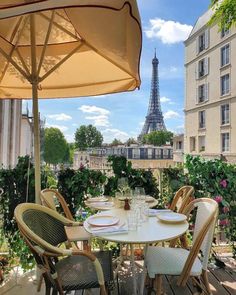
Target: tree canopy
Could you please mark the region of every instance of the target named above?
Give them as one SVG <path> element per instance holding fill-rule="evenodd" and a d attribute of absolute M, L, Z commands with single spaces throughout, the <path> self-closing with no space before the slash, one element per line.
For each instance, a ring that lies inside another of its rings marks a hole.
<path fill-rule="evenodd" d="M 220 29 L 229 29 L 231 26 L 236 25 L 236 0 L 221 0 L 223 1 L 217 0 L 211 0 L 211 6 L 215 11 L 209 22 L 209 26 L 215 23 L 219 24 Z"/>
<path fill-rule="evenodd" d="M 169 131 L 159 130 L 161 131 L 153 131 L 148 134 L 144 135 L 143 140 L 142 138 L 142 143 L 151 144 L 157 146 L 161 146 L 169 142 L 172 144 L 173 138 L 173 133 Z"/>
<path fill-rule="evenodd" d="M 110 145 L 113 146 L 122 145 L 123 144 L 121 140 L 115 138 L 111 143 Z"/>
<path fill-rule="evenodd" d="M 63 163 L 67 157 L 68 149 L 68 145 L 64 136 L 62 132 L 57 128 L 50 127 L 45 129 L 44 149 L 43 154 L 45 162 L 51 164 L 55 165 L 59 163 Z"/>
<path fill-rule="evenodd" d="M 137 144 L 137 140 L 133 138 L 129 138 L 126 142 L 126 143 L 129 147 L 131 144 Z"/>
<path fill-rule="evenodd" d="M 78 127 L 75 133 L 75 144 L 76 148 L 79 148 L 79 150 L 85 150 L 90 147 L 97 147 L 101 146 L 103 141 L 103 137 L 100 131 L 98 131 L 96 127 L 95 127 L 90 124 L 91 125 L 81 125 L 79 129 Z"/>

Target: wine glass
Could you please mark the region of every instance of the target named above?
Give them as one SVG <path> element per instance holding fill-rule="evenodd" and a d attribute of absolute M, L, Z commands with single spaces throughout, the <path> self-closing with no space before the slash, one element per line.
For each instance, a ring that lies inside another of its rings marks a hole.
<path fill-rule="evenodd" d="M 118 190 L 122 193 L 123 196 L 129 187 L 128 184 L 128 179 L 124 177 L 120 177 L 122 178 L 119 178 L 117 182 L 117 186 Z"/>

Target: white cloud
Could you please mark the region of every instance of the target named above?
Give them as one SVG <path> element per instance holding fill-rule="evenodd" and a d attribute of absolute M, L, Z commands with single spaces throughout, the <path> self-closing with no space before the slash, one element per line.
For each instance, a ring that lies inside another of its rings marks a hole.
<path fill-rule="evenodd" d="M 60 114 L 56 114 L 48 115 L 47 117 L 51 119 L 53 119 L 57 121 L 67 121 L 72 119 L 73 118 L 69 115 L 64 114 L 66 113 L 62 113 Z"/>
<path fill-rule="evenodd" d="M 92 123 L 96 126 L 105 127 L 106 127 L 110 126 L 109 119 L 108 117 L 110 113 L 110 111 L 106 109 L 95 106 L 83 105 L 78 109 L 80 110 L 84 113 L 93 115 L 91 116 L 86 116 L 85 119 L 93 121 Z"/>
<path fill-rule="evenodd" d="M 179 113 L 176 112 L 172 110 L 168 110 L 168 111 L 164 113 L 164 119 L 168 119 L 179 118 L 180 117 Z"/>
<path fill-rule="evenodd" d="M 162 19 L 158 18 L 154 18 L 156 19 L 149 19 L 150 25 L 145 31 L 145 33 L 148 38 L 155 38 L 160 39 L 162 43 L 167 44 L 173 44 L 177 43 L 182 42 L 187 39 L 192 29 L 192 25 L 183 24 L 170 20 L 166 21 Z"/>
<path fill-rule="evenodd" d="M 93 106 L 86 105 L 82 105 L 79 109 L 80 110 L 84 113 L 98 114 L 101 115 L 109 115 L 110 113 L 110 111 L 106 109 L 98 107 L 93 105 Z"/>
<path fill-rule="evenodd" d="M 66 138 L 67 142 L 71 143 L 74 142 L 74 134 L 64 134 L 65 138 Z"/>
<path fill-rule="evenodd" d="M 90 120 L 92 120 L 94 125 L 96 126 L 107 127 L 110 125 L 108 118 L 108 116 L 104 115 L 98 115 L 96 116 L 89 116 L 85 117 L 85 119 Z"/>
<path fill-rule="evenodd" d="M 160 102 L 163 103 L 171 105 L 174 105 L 175 104 L 171 99 L 164 96 L 162 97 L 160 97 Z"/>
<path fill-rule="evenodd" d="M 103 135 L 104 139 L 104 142 L 109 143 L 113 141 L 114 139 L 115 138 L 121 140 L 123 142 L 127 140 L 130 136 L 125 132 L 118 129 L 112 128 L 108 128 L 102 131 L 101 131 Z"/>
<path fill-rule="evenodd" d="M 174 73 L 178 71 L 178 68 L 173 66 L 170 67 L 170 72 Z"/>
<path fill-rule="evenodd" d="M 168 98 L 164 96 L 160 98 L 160 102 L 163 103 L 168 103 L 172 101 Z"/>
<path fill-rule="evenodd" d="M 57 128 L 61 130 L 61 132 L 64 132 L 68 130 L 68 127 L 61 125 L 50 124 L 46 123 L 46 127 L 47 127 L 51 128 L 49 127 Z"/>

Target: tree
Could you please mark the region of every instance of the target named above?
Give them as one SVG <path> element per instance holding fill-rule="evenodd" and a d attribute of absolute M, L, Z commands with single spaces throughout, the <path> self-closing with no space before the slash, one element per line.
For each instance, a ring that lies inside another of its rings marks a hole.
<path fill-rule="evenodd" d="M 214 23 L 218 23 L 221 30 L 224 29 L 229 29 L 231 26 L 236 25 L 236 0 L 225 0 L 221 1 L 217 0 L 211 0 L 211 6 L 215 11 L 209 22 L 209 25 L 213 25 Z"/>
<path fill-rule="evenodd" d="M 79 150 L 85 150 L 90 147 L 97 147 L 101 146 L 103 141 L 103 137 L 100 131 L 98 131 L 96 127 L 95 127 L 90 124 L 91 125 L 85 126 L 87 125 L 81 125 L 79 129 L 78 127 L 75 133 L 75 144 L 76 148 L 79 148 Z"/>
<path fill-rule="evenodd" d="M 130 138 L 126 141 L 126 145 L 129 146 L 132 144 L 137 144 L 137 142 L 134 138 Z"/>
<path fill-rule="evenodd" d="M 112 142 L 111 145 L 112 146 L 122 145 L 123 144 L 120 140 L 115 138 Z"/>
<path fill-rule="evenodd" d="M 59 163 L 63 163 L 66 156 L 66 154 L 68 150 L 68 145 L 64 136 L 62 132 L 57 128 L 50 127 L 45 129 L 44 153 L 44 158 L 45 162 L 51 164 L 55 165 Z"/>
<path fill-rule="evenodd" d="M 169 142 L 172 144 L 173 138 L 173 133 L 169 131 L 159 130 L 161 131 L 153 131 L 148 134 L 144 135 L 143 140 L 142 138 L 142 143 L 152 144 L 156 146 L 161 146 Z"/>

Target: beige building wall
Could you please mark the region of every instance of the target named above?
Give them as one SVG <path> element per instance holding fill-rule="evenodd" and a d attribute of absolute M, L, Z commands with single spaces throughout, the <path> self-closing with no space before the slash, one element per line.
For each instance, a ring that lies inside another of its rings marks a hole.
<path fill-rule="evenodd" d="M 236 28 L 230 29 L 229 33 L 223 37 L 217 25 L 209 28 L 207 24 L 211 14 L 210 10 L 200 17 L 188 39 L 185 43 L 186 50 L 185 61 L 186 72 L 185 114 L 185 145 L 184 149 L 186 154 L 200 154 L 205 157 L 211 158 L 223 156 L 230 161 L 236 161 L 236 116 L 234 116 L 236 109 Z M 230 80 L 229 87 L 229 91 L 226 95 L 221 95 L 221 77 L 229 73 Z M 221 48 L 229 43 L 229 62 L 226 66 L 221 66 Z M 228 124 L 222 124 L 221 115 L 221 106 L 225 104 L 229 104 L 229 109 L 230 119 Z M 222 149 L 222 133 L 229 133 L 229 151 L 223 151 Z M 206 62 L 206 70 L 207 74 L 199 78 L 199 62 L 204 59 Z M 206 85 L 206 96 L 203 102 L 199 102 L 199 86 Z M 205 49 L 199 52 L 199 39 L 202 34 L 207 37 Z M 201 111 L 205 111 L 205 127 L 200 128 L 199 123 L 199 116 Z M 195 137 L 195 150 L 192 145 Z"/>
<path fill-rule="evenodd" d="M 7 168 L 10 167 L 14 167 L 17 163 L 17 159 L 19 155 L 20 151 L 20 136 L 21 116 L 21 112 L 22 102 L 19 100 L 0 100 L 0 165 Z"/>
<path fill-rule="evenodd" d="M 33 156 L 33 129 L 32 122 L 29 118 L 28 115 L 22 115 L 21 124 L 21 132 L 20 151 L 20 156 L 23 156 L 28 155 Z"/>

